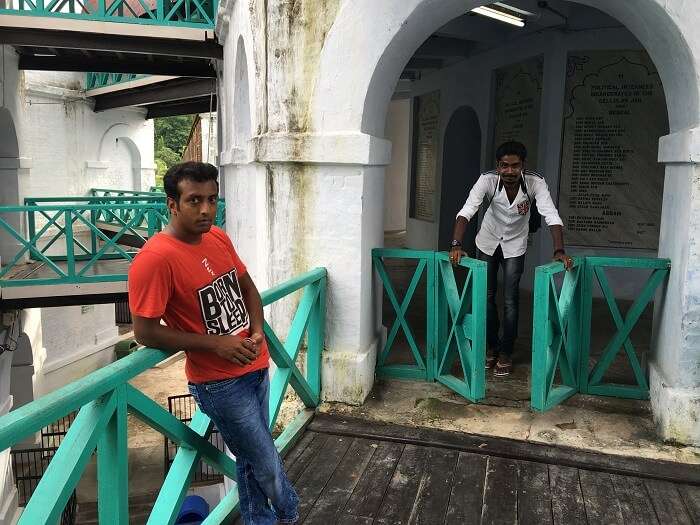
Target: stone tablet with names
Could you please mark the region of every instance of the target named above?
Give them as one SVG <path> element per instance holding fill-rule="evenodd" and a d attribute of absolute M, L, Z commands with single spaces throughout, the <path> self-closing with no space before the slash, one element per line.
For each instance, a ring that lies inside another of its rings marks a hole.
<path fill-rule="evenodd" d="M 592 51 L 570 53 L 568 58 L 560 185 L 559 210 L 565 223 L 567 244 L 576 246 L 657 250 L 662 202 L 664 168 L 657 161 L 659 137 L 668 134 L 668 119 L 663 88 L 658 74 L 646 51 Z"/>
<path fill-rule="evenodd" d="M 494 140 L 494 149 L 506 141 L 517 141 L 522 143 L 526 146 L 528 153 L 527 165 L 531 169 L 537 168 L 543 69 L 543 57 L 538 57 L 496 70 Z"/>
<path fill-rule="evenodd" d="M 420 220 L 435 222 L 435 204 L 437 157 L 440 127 L 440 91 L 435 91 L 416 97 L 414 113 L 414 154 L 411 203 L 411 217 Z"/>

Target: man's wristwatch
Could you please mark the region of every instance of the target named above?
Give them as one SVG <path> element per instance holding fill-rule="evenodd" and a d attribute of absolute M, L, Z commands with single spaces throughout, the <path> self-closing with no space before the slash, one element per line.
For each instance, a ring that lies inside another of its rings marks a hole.
<path fill-rule="evenodd" d="M 452 240 L 451 243 L 451 249 L 457 247 L 461 247 L 462 245 L 462 243 L 458 240 Z"/>

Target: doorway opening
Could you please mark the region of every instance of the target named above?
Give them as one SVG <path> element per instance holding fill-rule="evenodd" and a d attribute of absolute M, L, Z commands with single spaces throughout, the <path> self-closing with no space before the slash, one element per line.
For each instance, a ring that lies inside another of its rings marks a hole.
<path fill-rule="evenodd" d="M 574 256 L 649 258 L 657 257 L 663 197 L 664 167 L 656 162 L 659 137 L 669 134 L 669 108 L 659 69 L 645 47 L 618 19 L 596 8 L 601 2 L 576 3 L 562 0 L 549 2 L 549 9 L 538 9 L 534 2 L 514 0 L 505 4 L 526 21 L 522 28 L 466 11 L 432 29 L 432 33 L 409 52 L 392 93 L 385 136 L 395 144 L 385 180 L 385 246 L 427 251 L 445 251 L 450 242 L 455 217 L 479 174 L 495 167 L 494 153 L 499 144 L 508 140 L 522 141 L 528 148 L 528 168 L 542 173 L 564 224 L 567 252 Z M 619 316 L 625 316 L 652 273 L 612 267 L 602 277 L 610 293 L 606 298 L 600 276 L 593 281 L 591 371 L 605 353 L 609 341 L 620 330 Z M 488 377 L 489 385 L 529 395 L 534 277 L 536 268 L 551 261 L 553 249 L 548 227 L 529 236 L 525 270 L 520 283 L 520 318 L 513 375 L 505 382 Z M 646 306 L 629 339 L 634 349 L 625 348 L 616 354 L 604 373 L 607 381 L 625 385 L 636 381 L 628 355 L 635 352 L 641 368 L 646 369 L 651 350 L 653 303 Z M 420 262 L 410 259 L 389 263 L 386 271 L 395 277 L 395 291 L 399 300 L 408 290 Z M 427 301 L 421 279 L 405 317 L 411 326 L 425 324 Z M 475 216 L 462 243 L 474 255 L 474 241 L 479 225 Z M 382 324 L 388 330 L 396 320 L 387 298 L 383 303 Z M 413 359 L 409 344 L 397 353 L 396 362 L 407 364 Z M 406 228 L 398 232 L 386 217 L 404 216 Z M 366 113 L 362 123 L 367 130 L 373 128 Z M 396 190 L 405 190 L 404 198 L 397 198 Z M 499 293 L 499 310 L 502 316 L 502 297 Z M 504 3 L 488 7 L 500 9 Z"/>

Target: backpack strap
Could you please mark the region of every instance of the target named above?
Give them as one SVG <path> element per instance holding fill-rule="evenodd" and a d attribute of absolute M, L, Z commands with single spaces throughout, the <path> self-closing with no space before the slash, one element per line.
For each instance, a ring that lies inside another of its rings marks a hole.
<path fill-rule="evenodd" d="M 526 195 L 527 198 L 530 204 L 535 200 L 530 196 L 527 185 L 526 180 L 526 175 L 534 176 L 544 180 L 544 178 L 542 175 L 534 171 L 525 170 L 522 175 L 521 180 L 521 186 Z"/>
<path fill-rule="evenodd" d="M 495 186 L 493 193 L 489 199 L 488 200 L 486 211 L 489 209 L 492 202 L 495 197 L 501 183 L 501 180 L 499 175 Z M 496 174 L 493 172 L 488 172 L 485 174 Z"/>

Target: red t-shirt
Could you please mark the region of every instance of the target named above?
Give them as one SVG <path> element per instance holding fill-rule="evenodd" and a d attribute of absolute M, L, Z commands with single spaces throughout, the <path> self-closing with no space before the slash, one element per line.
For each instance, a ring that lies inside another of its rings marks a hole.
<path fill-rule="evenodd" d="M 238 278 L 246 273 L 246 267 L 237 255 L 227 234 L 217 227 L 212 227 L 210 232 L 204 234 L 199 245 L 188 244 L 164 233 L 158 233 L 147 242 L 135 258 L 129 270 L 128 279 L 129 304 L 132 314 L 141 317 L 162 319 L 167 326 L 181 331 L 200 334 L 249 336 L 249 316 L 239 285 Z M 192 384 L 231 378 L 268 367 L 269 355 L 267 344 L 263 341 L 258 359 L 244 366 L 235 364 L 218 356 L 212 352 L 200 351 L 187 351 L 186 372 L 187 378 Z"/>

